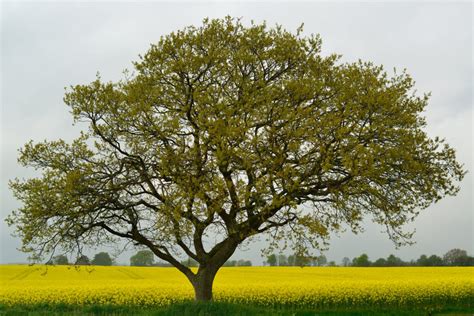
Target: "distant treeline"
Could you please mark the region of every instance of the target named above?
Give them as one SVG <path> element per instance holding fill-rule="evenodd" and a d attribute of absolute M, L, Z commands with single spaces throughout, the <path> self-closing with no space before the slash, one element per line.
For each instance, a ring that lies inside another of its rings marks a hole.
<path fill-rule="evenodd" d="M 107 252 L 101 252 L 96 254 L 92 260 L 85 255 L 81 255 L 74 260 L 70 262 L 68 257 L 64 254 L 56 255 L 46 262 L 47 265 L 68 265 L 72 264 L 77 265 L 93 265 L 110 266 L 115 264 L 115 262 Z M 173 266 L 166 262 L 159 261 L 155 262 L 155 257 L 152 251 L 146 250 L 140 250 L 130 258 L 130 266 L 171 267 Z M 252 266 L 252 262 L 248 260 L 239 259 L 241 260 L 230 260 L 225 263 L 224 266 Z M 189 267 L 198 267 L 198 262 L 191 258 L 181 261 L 182 264 Z"/>
<path fill-rule="evenodd" d="M 390 267 L 413 266 L 474 266 L 474 257 L 469 256 L 465 250 L 455 248 L 449 251 L 441 257 L 436 255 L 422 255 L 416 260 L 412 260 L 407 262 L 392 254 L 385 258 L 380 258 L 374 261 L 370 260 L 366 253 L 352 259 L 344 257 L 339 265 L 334 261 L 330 261 L 323 255 L 315 257 L 308 257 L 295 254 L 287 256 L 283 254 L 272 254 L 267 257 L 263 265 L 274 266 L 317 266 L 370 267 Z M 141 250 L 130 258 L 130 266 L 148 266 L 171 267 L 171 264 L 164 262 L 155 262 L 153 252 L 146 250 Z M 107 252 L 101 252 L 96 254 L 92 260 L 83 254 L 70 264 L 80 265 L 95 265 L 110 266 L 114 264 L 114 261 Z M 63 254 L 52 258 L 45 264 L 68 265 L 70 263 L 67 256 Z M 227 267 L 248 266 L 252 266 L 252 262 L 249 260 L 229 260 L 223 265 Z M 189 258 L 180 262 L 187 267 L 198 267 L 198 263 L 193 258 Z"/>
<path fill-rule="evenodd" d="M 267 257 L 266 264 L 270 266 L 342 266 L 346 267 L 350 266 L 357 267 L 390 267 L 413 266 L 474 266 L 474 257 L 469 256 L 465 250 L 455 248 L 449 251 L 442 257 L 435 255 L 428 256 L 423 254 L 416 260 L 412 260 L 408 262 L 404 261 L 400 258 L 392 254 L 385 258 L 380 258 L 372 262 L 366 253 L 352 259 L 344 257 L 341 263 L 337 265 L 335 261 L 328 261 L 326 257 L 323 255 L 316 257 L 307 257 L 295 255 L 288 256 L 281 254 L 280 255 L 272 254 Z"/>
<path fill-rule="evenodd" d="M 154 262 L 154 256 L 152 252 L 147 250 L 142 250 L 130 258 L 130 266 L 152 266 L 169 267 L 173 266 L 171 264 L 164 262 Z M 228 260 L 223 266 L 252 266 L 252 262 L 249 260 Z M 199 266 L 197 261 L 189 257 L 187 259 L 180 262 L 180 263 L 188 267 L 197 267 Z"/>
<path fill-rule="evenodd" d="M 223 266 L 226 267 L 246 266 L 252 266 L 252 262 L 249 260 L 245 260 L 242 259 L 238 260 L 229 260 L 225 262 Z M 181 265 L 182 264 L 188 267 L 199 267 L 198 262 L 191 258 L 186 259 L 188 260 L 181 261 Z"/>
<path fill-rule="evenodd" d="M 114 260 L 111 257 L 107 252 L 101 252 L 96 254 L 92 260 L 86 255 L 81 255 L 77 257 L 75 261 L 71 262 L 71 264 L 78 265 L 91 265 L 110 266 L 114 264 Z M 49 259 L 46 263 L 48 265 L 69 265 L 70 263 L 68 258 L 65 254 L 61 254 L 53 257 Z"/>

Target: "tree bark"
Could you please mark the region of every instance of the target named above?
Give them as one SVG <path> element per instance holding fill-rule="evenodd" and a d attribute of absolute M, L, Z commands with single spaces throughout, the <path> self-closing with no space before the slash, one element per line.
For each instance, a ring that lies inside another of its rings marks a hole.
<path fill-rule="evenodd" d="M 216 274 L 218 270 L 218 268 L 211 267 L 207 267 L 203 269 L 200 268 L 198 272 L 195 276 L 191 282 L 194 288 L 195 294 L 195 301 L 211 301 L 213 297 L 212 286 L 213 288 L 213 282 Z"/>

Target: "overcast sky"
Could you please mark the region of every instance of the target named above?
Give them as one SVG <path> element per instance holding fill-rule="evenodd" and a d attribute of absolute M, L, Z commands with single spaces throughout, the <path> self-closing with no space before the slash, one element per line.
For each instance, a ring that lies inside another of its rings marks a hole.
<path fill-rule="evenodd" d="M 19 239 L 10 236 L 12 231 L 4 222 L 4 218 L 19 205 L 8 189 L 8 180 L 17 177 L 31 177 L 35 172 L 20 167 L 16 161 L 18 148 L 31 139 L 37 141 L 61 138 L 71 140 L 78 136 L 78 127 L 73 127 L 71 117 L 62 100 L 65 86 L 92 82 L 98 70 L 105 81 L 121 79 L 124 68 L 132 69 L 131 63 L 161 36 L 188 25 L 200 25 L 204 17 L 221 18 L 227 15 L 242 17 L 244 23 L 266 21 L 271 25 L 278 23 L 293 31 L 303 22 L 305 34 L 319 33 L 323 40 L 323 54 L 340 53 L 345 61 L 368 60 L 383 65 L 388 69 L 407 69 L 416 81 L 417 90 L 421 93 L 432 91 L 432 97 L 426 112 L 429 135 L 444 137 L 457 151 L 458 158 L 469 171 L 462 184 L 459 196 L 447 198 L 425 210 L 409 228 L 417 231 L 413 240 L 418 243 L 397 250 L 382 232 L 382 228 L 367 222 L 366 233 L 356 236 L 350 233 L 334 236 L 326 256 L 338 262 L 345 256 L 352 258 L 365 252 L 373 260 L 393 253 L 405 260 L 414 259 L 423 253 L 441 255 L 453 248 L 463 248 L 473 255 L 473 115 L 472 4 L 468 2 L 431 4 L 423 2 L 415 4 L 390 2 L 384 3 L 263 2 L 259 3 L 241 2 L 213 3 L 209 2 L 177 3 L 155 2 L 18 2 L 1 2 L 1 216 L 1 250 L 0 263 L 26 262 L 26 255 L 16 250 L 20 245 Z M 237 252 L 234 258 L 250 259 L 256 264 L 261 263 L 260 251 L 263 242 L 256 242 Z M 128 264 L 129 252 L 121 255 L 117 261 Z"/>

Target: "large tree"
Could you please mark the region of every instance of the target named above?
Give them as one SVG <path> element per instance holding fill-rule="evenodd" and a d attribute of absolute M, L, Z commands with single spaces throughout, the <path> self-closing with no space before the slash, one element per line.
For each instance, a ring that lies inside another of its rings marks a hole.
<path fill-rule="evenodd" d="M 410 241 L 411 233 L 403 230 L 403 225 L 414 218 L 419 211 L 447 195 L 455 195 L 465 171 L 455 158 L 455 151 L 438 138 L 430 139 L 424 130 L 426 124 L 422 114 L 428 102 L 428 95 L 414 95 L 414 80 L 406 73 L 388 75 L 382 67 L 368 62 L 342 63 L 338 55 L 322 55 L 319 35 L 303 36 L 300 28 L 294 34 L 278 26 L 270 28 L 263 24 L 244 25 L 238 20 L 229 18 L 205 20 L 200 27 L 189 27 L 162 37 L 119 82 L 103 82 L 100 77 L 90 84 L 73 86 L 66 93 L 64 101 L 70 108 L 75 121 L 88 123 L 89 129 L 70 144 L 62 140 L 26 144 L 21 150 L 19 162 L 43 171 L 38 178 L 11 181 L 11 189 L 23 205 L 8 218 L 23 239 L 23 249 L 37 259 L 59 247 L 66 250 L 123 239 L 147 247 L 159 258 L 170 263 L 186 275 L 194 287 L 196 300 L 212 299 L 212 283 L 217 272 L 241 243 L 258 234 L 268 233 L 274 243 L 283 238 L 289 240 L 298 254 L 302 256 L 307 248 L 325 248 L 329 232 L 347 227 L 360 232 L 362 219 L 367 215 L 385 227 L 389 237 L 398 245 Z M 180 262 L 183 255 L 200 263 L 196 272 Z"/>

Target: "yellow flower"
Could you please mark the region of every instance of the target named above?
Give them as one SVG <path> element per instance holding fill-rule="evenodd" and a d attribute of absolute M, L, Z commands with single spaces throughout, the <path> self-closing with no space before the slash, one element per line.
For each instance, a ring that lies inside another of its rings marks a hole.
<path fill-rule="evenodd" d="M 214 286 L 214 300 L 221 301 L 268 306 L 290 305 L 309 308 L 330 307 L 366 307 L 379 306 L 408 307 L 450 304 L 467 304 L 474 300 L 474 267 L 443 267 L 425 268 L 408 267 L 398 268 L 329 268 L 307 267 L 303 269 L 296 267 L 230 267 L 221 269 L 217 275 Z M 46 303 L 55 304 L 109 304 L 122 305 L 165 306 L 178 302 L 193 299 L 193 290 L 187 279 L 174 268 L 130 267 L 82 267 L 78 269 L 71 269 L 65 266 L 49 266 L 1 265 L 0 270 L 0 303 L 5 305 Z"/>

